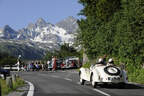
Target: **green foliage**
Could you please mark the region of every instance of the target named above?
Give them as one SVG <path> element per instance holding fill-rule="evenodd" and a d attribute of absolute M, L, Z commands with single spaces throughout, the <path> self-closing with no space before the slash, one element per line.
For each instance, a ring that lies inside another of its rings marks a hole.
<path fill-rule="evenodd" d="M 84 7 L 82 11 L 81 9 L 80 15 L 83 15 L 85 18 L 78 21 L 80 29 L 79 35 L 78 36 L 78 40 L 82 42 L 79 43 L 84 47 L 89 58 L 90 59 L 96 58 L 105 54 L 107 54 L 109 58 L 110 57 L 116 57 L 117 63 L 120 64 L 121 62 L 126 64 L 127 65 L 127 69 L 131 68 L 134 70 L 138 70 L 140 69 L 142 71 L 138 71 L 138 73 L 143 72 L 140 68 L 141 66 L 144 62 L 144 51 L 143 49 L 144 43 L 144 1 L 142 0 L 79 0 L 79 1 Z M 131 70 L 128 74 L 133 74 L 137 71 L 132 72 Z M 137 75 L 133 75 L 138 78 L 143 76 Z M 140 78 L 135 80 L 140 81 Z"/>
<path fill-rule="evenodd" d="M 87 63 L 82 65 L 84 66 L 81 67 L 86 68 L 90 68 L 91 65 L 90 62 L 85 62 Z"/>
<path fill-rule="evenodd" d="M 133 66 L 127 66 L 128 74 L 128 80 L 131 82 L 135 82 L 144 84 L 144 78 L 143 80 L 144 76 L 143 73 L 144 75 L 144 69 L 140 69 L 136 68 Z"/>
<path fill-rule="evenodd" d="M 15 57 L 8 55 L 10 54 L 4 53 L 0 53 L 0 65 L 11 65 L 16 64 L 17 60 Z"/>
<path fill-rule="evenodd" d="M 68 45 L 70 44 L 63 44 L 65 45 L 61 45 L 60 50 L 56 50 L 52 52 L 47 52 L 46 57 L 45 55 L 44 60 L 51 60 L 52 56 L 56 56 L 58 58 L 65 58 L 71 56 L 83 57 L 82 56 L 82 52 L 80 51 L 81 52 L 77 52 L 76 48 L 75 50 L 74 47 Z"/>
<path fill-rule="evenodd" d="M 14 91 L 18 88 L 24 85 L 26 83 L 20 78 L 16 78 L 16 82 L 14 83 L 13 84 L 13 88 L 12 89 L 6 86 L 6 81 L 1 79 L 0 78 L 1 85 L 2 91 L 1 89 L 2 93 L 2 96 L 4 95 L 4 96 L 12 91 Z"/>

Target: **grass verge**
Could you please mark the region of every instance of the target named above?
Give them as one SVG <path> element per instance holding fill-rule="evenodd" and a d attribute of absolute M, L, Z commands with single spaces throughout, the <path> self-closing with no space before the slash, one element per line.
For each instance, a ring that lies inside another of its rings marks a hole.
<path fill-rule="evenodd" d="M 9 93 L 13 91 L 16 91 L 17 88 L 24 86 L 25 82 L 20 78 L 16 78 L 16 82 L 13 83 L 13 88 L 9 88 L 6 84 L 6 81 L 1 79 L 0 78 L 1 87 L 2 91 L 1 89 L 2 93 L 2 96 L 4 96 Z"/>

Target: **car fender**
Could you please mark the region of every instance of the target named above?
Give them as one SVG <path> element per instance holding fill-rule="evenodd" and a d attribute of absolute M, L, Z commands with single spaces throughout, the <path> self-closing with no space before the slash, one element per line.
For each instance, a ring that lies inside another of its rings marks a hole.
<path fill-rule="evenodd" d="M 92 71 L 90 77 L 90 82 L 92 80 L 92 76 L 94 76 L 93 80 L 96 82 L 100 82 L 100 72 L 99 74 L 98 69 L 97 71 L 96 69 Z"/>
<path fill-rule="evenodd" d="M 79 76 L 81 73 L 81 78 L 87 81 L 90 81 L 90 70 L 87 68 L 80 68 Z"/>

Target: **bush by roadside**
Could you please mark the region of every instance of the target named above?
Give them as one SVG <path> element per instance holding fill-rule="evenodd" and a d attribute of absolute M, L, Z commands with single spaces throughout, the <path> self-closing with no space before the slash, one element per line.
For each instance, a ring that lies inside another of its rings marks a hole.
<path fill-rule="evenodd" d="M 140 68 L 136 68 L 132 66 L 128 66 L 127 69 L 128 79 L 130 82 L 134 82 L 144 84 L 144 69 Z"/>
<path fill-rule="evenodd" d="M 9 88 L 6 84 L 6 81 L 1 79 L 0 78 L 1 85 L 1 87 L 2 91 L 1 89 L 2 95 L 3 96 L 11 92 L 16 90 L 17 88 L 21 87 L 26 83 L 20 78 L 16 78 L 16 82 L 13 82 L 13 88 Z"/>

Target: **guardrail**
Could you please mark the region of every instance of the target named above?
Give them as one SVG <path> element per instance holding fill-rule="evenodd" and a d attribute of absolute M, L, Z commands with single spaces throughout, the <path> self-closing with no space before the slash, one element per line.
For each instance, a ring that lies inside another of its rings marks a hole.
<path fill-rule="evenodd" d="M 18 71 L 18 67 L 16 66 L 5 66 L 1 68 L 6 69 L 12 71 Z M 22 67 L 20 67 L 20 70 L 24 70 L 24 68 Z"/>

